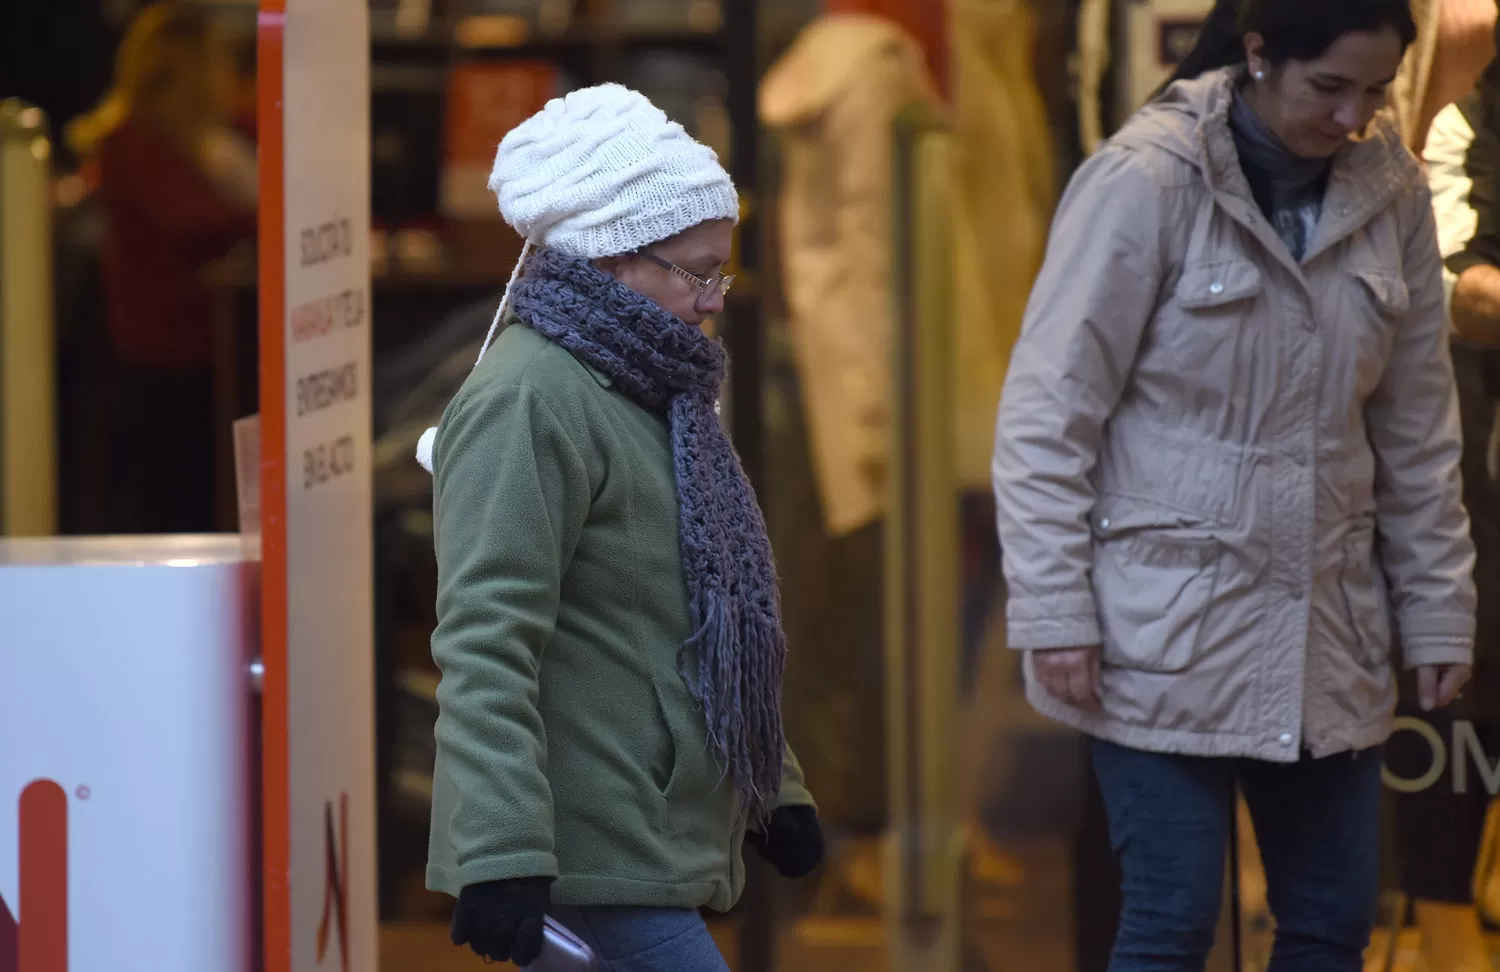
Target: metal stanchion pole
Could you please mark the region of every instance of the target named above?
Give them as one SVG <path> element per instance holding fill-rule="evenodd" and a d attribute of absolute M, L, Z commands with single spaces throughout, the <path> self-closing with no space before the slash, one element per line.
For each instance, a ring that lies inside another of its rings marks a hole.
<path fill-rule="evenodd" d="M 755 0 L 723 0 L 723 61 L 727 82 L 727 108 L 731 129 L 731 157 L 725 160 L 740 191 L 742 208 L 737 245 L 738 272 L 743 280 L 730 295 L 724 316 L 724 337 L 732 367 L 724 404 L 725 417 L 747 475 L 761 496 L 765 496 L 764 410 L 762 405 L 764 334 L 757 280 L 760 256 L 758 225 L 758 111 L 757 16 Z M 753 853 L 746 856 L 746 886 L 738 909 L 740 924 L 735 959 L 737 972 L 770 972 L 775 966 L 776 927 L 772 870 Z"/>
<path fill-rule="evenodd" d="M 57 517 L 56 370 L 53 282 L 51 151 L 45 116 L 40 109 L 14 99 L 0 103 L 0 535 L 48 535 L 56 532 Z"/>
<path fill-rule="evenodd" d="M 962 959 L 961 883 L 963 850 L 956 754 L 958 747 L 958 524 L 953 450 L 951 195 L 953 137 L 927 110 L 911 109 L 899 118 L 895 134 L 895 224 L 891 467 L 886 559 L 886 642 L 890 828 L 887 847 L 887 924 L 891 972 L 956 972 Z"/>

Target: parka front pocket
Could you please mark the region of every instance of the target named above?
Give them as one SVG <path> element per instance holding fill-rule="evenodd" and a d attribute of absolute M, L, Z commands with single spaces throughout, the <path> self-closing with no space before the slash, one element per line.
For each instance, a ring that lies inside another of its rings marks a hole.
<path fill-rule="evenodd" d="M 1394 323 L 1405 316 L 1410 310 L 1410 289 L 1400 275 L 1382 270 L 1358 268 L 1349 270 L 1367 294 L 1369 300 L 1378 314 Z"/>
<path fill-rule="evenodd" d="M 1253 262 L 1242 258 L 1191 265 L 1184 268 L 1176 288 L 1176 302 L 1182 308 L 1192 310 L 1205 310 L 1227 306 L 1253 298 L 1261 292 L 1261 273 Z"/>
<path fill-rule="evenodd" d="M 1401 276 L 1381 270 L 1356 268 L 1349 271 L 1351 278 L 1348 311 L 1340 316 L 1335 332 L 1344 347 L 1334 349 L 1335 366 L 1354 375 L 1354 384 L 1348 393 L 1363 399 L 1372 393 L 1389 367 L 1401 323 L 1410 312 L 1411 300 L 1409 288 Z"/>
<path fill-rule="evenodd" d="M 711 807 L 722 806 L 724 820 L 730 816 L 735 788 L 712 753 L 701 708 L 680 676 L 661 674 L 653 679 L 659 731 L 664 735 L 670 749 L 669 770 L 665 784 L 659 784 L 658 823 L 663 832 L 684 840 L 694 841 L 702 839 L 701 829 L 706 819 L 712 819 Z"/>
<path fill-rule="evenodd" d="M 1174 291 L 1174 296 L 1153 319 L 1151 345 L 1167 356 L 1168 363 L 1187 374 L 1229 377 L 1235 372 L 1245 322 L 1254 309 L 1263 289 L 1261 271 L 1249 260 L 1238 259 L 1197 264 L 1185 267 Z"/>
<path fill-rule="evenodd" d="M 1365 670 L 1375 670 L 1388 662 L 1392 644 L 1392 629 L 1387 585 L 1383 571 L 1375 562 L 1374 535 L 1370 529 L 1361 529 L 1349 536 L 1344 545 L 1344 560 L 1341 571 L 1340 582 L 1351 639 L 1349 645 L 1353 657 Z"/>
<path fill-rule="evenodd" d="M 1145 529 L 1115 536 L 1095 530 L 1093 585 L 1103 636 L 1103 663 L 1120 668 L 1157 673 L 1177 673 L 1189 669 L 1200 656 L 1203 626 L 1216 592 L 1221 547 L 1217 538 L 1183 534 L 1168 530 Z"/>
<path fill-rule="evenodd" d="M 656 730 L 661 740 L 657 755 L 651 768 L 652 777 L 659 793 L 665 799 L 670 798 L 680 783 L 681 771 L 680 745 L 668 715 L 661 685 L 653 678 L 652 685 L 655 704 Z"/>

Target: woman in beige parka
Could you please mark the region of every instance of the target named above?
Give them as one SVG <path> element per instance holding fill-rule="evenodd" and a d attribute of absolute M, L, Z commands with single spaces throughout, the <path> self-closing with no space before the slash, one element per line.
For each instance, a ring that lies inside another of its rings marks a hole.
<path fill-rule="evenodd" d="M 1416 671 L 1425 708 L 1448 703 L 1468 678 L 1474 631 L 1473 553 L 1459 480 L 1460 435 L 1431 200 L 1421 169 L 1380 107 L 1416 30 L 1406 0 L 1244 0 L 1220 5 L 1176 81 L 1079 169 L 1062 201 L 1012 362 L 999 417 L 994 473 L 1007 580 L 1010 646 L 1027 652 L 1028 698 L 1045 715 L 1094 736 L 1094 759 L 1124 876 L 1124 906 L 1110 972 L 1202 971 L 1219 916 L 1230 808 L 1237 785 L 1254 815 L 1278 931 L 1271 972 L 1356 972 L 1369 939 L 1377 890 L 1380 748 L 1391 731 L 1397 660 Z"/>

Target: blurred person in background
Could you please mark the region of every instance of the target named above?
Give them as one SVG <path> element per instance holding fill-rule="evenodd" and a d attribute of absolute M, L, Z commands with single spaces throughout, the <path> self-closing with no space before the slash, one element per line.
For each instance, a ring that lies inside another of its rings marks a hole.
<path fill-rule="evenodd" d="M 1028 698 L 1041 713 L 1088 734 L 1123 876 L 1124 905 L 1110 970 L 1203 970 L 1221 914 L 1225 854 L 1236 787 L 1250 806 L 1277 928 L 1272 972 L 1351 972 L 1361 969 L 1377 902 L 1382 746 L 1393 728 L 1397 651 L 1416 679 L 1424 712 L 1451 703 L 1469 678 L 1475 631 L 1474 556 L 1459 470 L 1462 447 L 1431 197 L 1422 169 L 1381 107 L 1416 29 L 1406 0 L 1247 0 L 1220 4 L 1171 85 L 1080 168 L 1063 199 L 1012 364 L 999 417 L 994 471 L 1010 604 L 1010 646 L 1027 652 Z"/>
<path fill-rule="evenodd" d="M 1436 114 L 1468 94 L 1494 55 L 1493 28 L 1496 21 L 1496 0 L 1412 0 L 1412 9 L 1418 29 L 1417 39 L 1409 50 L 1390 92 L 1397 123 L 1409 148 L 1420 154 Z"/>
<path fill-rule="evenodd" d="M 236 77 L 234 53 L 203 11 L 175 2 L 162 2 L 144 9 L 132 23 L 117 55 L 114 84 L 98 108 L 68 125 L 68 138 L 75 152 L 94 169 L 107 222 L 103 260 L 108 305 L 107 328 L 115 359 L 112 446 L 113 529 L 124 532 L 193 532 L 213 529 L 213 439 L 210 367 L 211 294 L 202 277 L 206 268 L 256 231 L 254 148 L 232 128 Z"/>
<path fill-rule="evenodd" d="M 722 308 L 740 200 L 714 155 L 638 93 L 610 83 L 555 99 L 503 139 L 490 181 L 503 217 L 528 241 L 475 369 L 417 451 L 433 474 L 439 620 L 431 642 L 441 677 L 428 887 L 457 896 L 452 939 L 488 959 L 529 965 L 541 951 L 548 914 L 587 941 L 614 972 L 706 972 L 727 969 L 697 909 L 728 910 L 744 888 L 743 842 L 749 842 L 785 876 L 807 875 L 823 857 L 823 834 L 799 767 L 785 744 L 780 700 L 785 657 L 777 578 L 760 508 L 717 413 L 726 364 L 722 347 L 702 330 Z"/>

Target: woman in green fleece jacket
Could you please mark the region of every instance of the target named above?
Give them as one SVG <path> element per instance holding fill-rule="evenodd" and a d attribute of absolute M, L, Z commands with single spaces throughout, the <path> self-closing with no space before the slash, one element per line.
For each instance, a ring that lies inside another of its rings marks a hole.
<path fill-rule="evenodd" d="M 785 649 L 774 570 L 760 510 L 716 415 L 724 352 L 700 328 L 722 305 L 738 199 L 717 159 L 639 94 L 608 84 L 558 98 L 503 140 L 490 182 L 506 220 L 529 241 L 498 315 L 506 325 L 418 452 L 435 476 L 435 526 L 439 581 L 434 656 L 442 671 L 428 883 L 459 898 L 452 936 L 486 958 L 529 964 L 541 948 L 543 915 L 551 915 L 589 942 L 606 970 L 726 970 L 696 909 L 729 909 L 743 887 L 742 843 L 748 841 L 788 877 L 810 873 L 823 856 L 823 839 L 811 798 L 781 732 L 780 687 Z"/>

